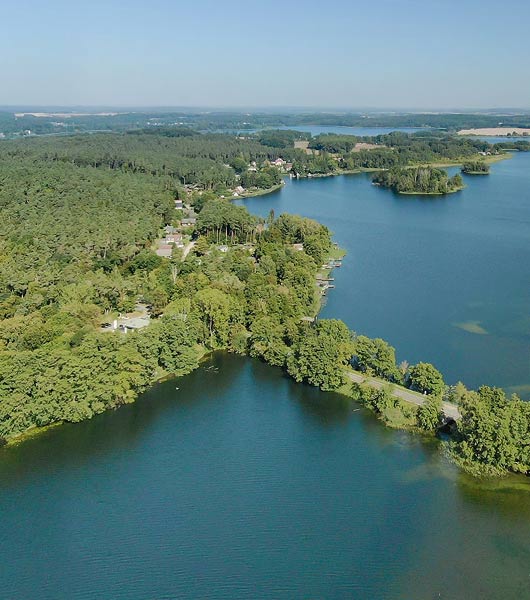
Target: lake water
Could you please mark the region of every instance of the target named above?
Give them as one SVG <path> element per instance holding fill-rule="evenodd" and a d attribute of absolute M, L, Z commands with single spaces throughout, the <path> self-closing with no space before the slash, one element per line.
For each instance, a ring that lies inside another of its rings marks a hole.
<path fill-rule="evenodd" d="M 407 133 L 413 133 L 424 130 L 424 128 L 404 127 L 384 128 L 386 127 L 364 127 L 334 126 L 303 125 L 301 126 L 280 126 L 267 128 L 267 130 L 291 130 L 310 133 L 313 137 L 322 134 L 336 134 L 361 136 L 361 137 L 382 135 L 390 133 L 394 131 L 399 131 Z M 243 135 L 263 131 L 263 129 L 248 129 L 244 130 L 238 129 L 218 129 L 216 133 L 223 133 Z"/>
<path fill-rule="evenodd" d="M 464 176 L 466 190 L 442 197 L 403 196 L 373 185 L 369 174 L 289 181 L 278 193 L 244 200 L 250 212 L 266 216 L 271 208 L 278 214 L 285 212 L 301 214 L 325 223 L 334 233 L 334 238 L 348 253 L 341 268 L 334 271 L 336 289 L 331 291 L 321 316 L 341 318 L 356 332 L 386 339 L 396 347 L 399 360 L 432 362 L 441 370 L 450 384 L 460 380 L 473 387 L 485 384 L 501 386 L 526 398 L 530 398 L 530 153 L 518 153 L 512 159 L 493 164 L 490 176 Z"/>
<path fill-rule="evenodd" d="M 530 596 L 530 488 L 524 478 L 518 484 L 522 489 L 477 487 L 441 457 L 437 443 L 384 428 L 368 411 L 356 410 L 340 396 L 293 383 L 278 370 L 252 360 L 219 354 L 207 365 L 184 379 L 162 383 L 133 404 L 81 424 L 63 426 L 0 453 L 0 579 L 2 600 L 164 600 L 186 598 L 261 598 L 450 599 L 521 599 Z"/>
<path fill-rule="evenodd" d="M 406 127 L 395 127 L 391 128 L 379 127 L 361 127 L 339 126 L 328 126 L 306 125 L 300 126 L 284 126 L 278 127 L 275 129 L 292 130 L 303 132 L 307 132 L 314 136 L 325 134 L 356 135 L 354 136 L 375 136 L 387 134 L 396 131 L 407 133 L 413 133 L 424 130 L 422 128 Z"/>
<path fill-rule="evenodd" d="M 0 449 L 0 599 L 7 600 L 168 600 L 186 598 L 376 599 L 519 600 L 530 597 L 530 481 L 522 477 L 480 484 L 462 475 L 443 457 L 438 443 L 384 428 L 371 414 L 338 396 L 291 382 L 281 371 L 249 359 L 219 354 L 186 378 L 157 385 L 135 403 L 83 423 L 58 427 L 15 447 Z M 364 175 L 291 182 L 279 193 L 246 202 L 251 209 L 266 214 L 271 207 L 316 217 L 328 224 L 349 252 L 323 314 L 343 318 L 358 331 L 391 339 L 402 358 L 433 360 L 451 380 L 461 377 L 468 383 L 486 381 L 510 386 L 528 383 L 529 155 L 519 155 L 494 166 L 490 177 L 467 179 L 468 189 L 446 198 L 401 197 L 377 188 Z M 469 333 L 459 323 L 474 331 L 481 327 L 488 333 Z"/>

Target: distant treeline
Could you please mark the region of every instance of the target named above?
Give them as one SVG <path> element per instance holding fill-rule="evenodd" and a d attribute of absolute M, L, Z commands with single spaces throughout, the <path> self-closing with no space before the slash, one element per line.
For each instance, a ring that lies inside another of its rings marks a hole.
<path fill-rule="evenodd" d="M 169 135 L 165 128 L 156 134 L 135 131 L 135 135 L 97 134 L 86 136 L 45 137 L 5 142 L 0 145 L 0 156 L 14 161 L 21 160 L 37 161 L 42 164 L 58 163 L 120 171 L 124 173 L 142 173 L 161 178 L 173 189 L 178 185 L 196 184 L 206 189 L 212 189 L 217 186 L 231 187 L 237 183 L 236 173 L 230 165 L 236 158 L 240 158 L 247 164 L 252 160 L 260 162 L 278 157 L 278 151 L 253 140 L 244 140 L 228 135 L 210 135 L 190 134 L 188 129 L 173 130 L 179 135 Z"/>
<path fill-rule="evenodd" d="M 248 171 L 250 162 L 256 162 L 258 167 L 279 157 L 292 163 L 292 172 L 302 177 L 310 174 L 328 174 L 361 169 L 380 169 L 476 157 L 479 152 L 498 153 L 497 147 L 476 138 L 465 138 L 434 133 L 413 135 L 399 132 L 368 138 L 327 135 L 312 137 L 289 130 L 268 131 L 243 137 L 219 134 L 199 134 L 187 127 L 159 128 L 131 131 L 126 134 L 94 134 L 87 137 L 78 135 L 56 137 L 52 136 L 3 142 L 0 149 L 5 157 L 60 163 L 69 163 L 79 166 L 109 169 L 132 173 L 143 173 L 165 179 L 167 186 L 197 185 L 205 189 L 230 188 L 240 182 L 246 187 L 269 187 L 279 182 L 277 173 L 262 171 L 254 174 Z M 294 148 L 294 142 L 306 137 L 312 151 Z M 376 147 L 352 152 L 360 139 Z"/>
<path fill-rule="evenodd" d="M 365 169 L 385 169 L 430 163 L 475 158 L 481 153 L 497 154 L 503 150 L 478 138 L 469 138 L 449 135 L 433 131 L 410 134 L 399 132 L 370 137 L 362 137 L 346 135 L 324 134 L 308 138 L 309 152 L 298 151 L 293 154 L 293 143 L 300 134 L 289 130 L 280 130 L 275 132 L 257 133 L 252 136 L 261 143 L 266 145 L 272 137 L 276 149 L 293 161 L 292 171 L 299 176 L 305 176 L 310 173 L 320 175 Z M 359 142 L 368 143 L 371 147 L 355 147 Z"/>
<path fill-rule="evenodd" d="M 243 132 L 255 129 L 301 126 L 334 126 L 398 128 L 403 127 L 428 128 L 456 131 L 460 129 L 494 127 L 530 127 L 530 113 L 523 113 L 515 115 L 500 115 L 481 113 L 418 113 L 386 114 L 352 112 L 336 113 L 268 113 L 264 112 L 248 113 L 221 111 L 202 112 L 186 111 L 151 111 L 145 110 L 106 115 L 93 114 L 67 117 L 50 115 L 37 117 L 27 114 L 16 118 L 13 112 L 0 111 L 0 132 L 7 134 L 19 134 L 28 130 L 38 134 L 63 133 L 77 133 L 91 131 L 114 131 L 121 132 L 132 129 L 184 126 L 203 131 L 213 131 L 226 130 Z"/>

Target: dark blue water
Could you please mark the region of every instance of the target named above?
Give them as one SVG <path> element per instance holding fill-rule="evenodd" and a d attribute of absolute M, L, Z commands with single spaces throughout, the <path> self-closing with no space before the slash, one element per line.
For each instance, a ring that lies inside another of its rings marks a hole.
<path fill-rule="evenodd" d="M 297 384 L 283 377 L 280 370 L 246 359 L 217 354 L 210 365 L 177 382 L 162 383 L 137 402 L 84 423 L 57 428 L 20 446 L 0 452 L 0 597 L 4 600 L 130 600 L 192 598 L 307 598 L 404 599 L 522 599 L 530 596 L 530 492 L 476 486 L 462 477 L 441 457 L 437 444 L 385 428 L 363 409 L 355 412 L 345 399 Z"/>
<path fill-rule="evenodd" d="M 269 211 L 298 213 L 322 221 L 334 232 L 336 240 L 348 253 L 341 269 L 334 270 L 337 288 L 331 292 L 322 316 L 341 318 L 358 333 L 386 339 L 395 346 L 400 360 L 433 362 L 451 383 L 461 380 L 471 387 L 486 384 L 502 386 L 527 398 L 530 394 L 530 154 L 518 153 L 512 159 L 493 164 L 490 176 L 465 176 L 466 190 L 443 197 L 403 196 L 372 185 L 368 174 L 290 181 L 277 193 L 243 201 L 251 212 L 267 216 Z"/>

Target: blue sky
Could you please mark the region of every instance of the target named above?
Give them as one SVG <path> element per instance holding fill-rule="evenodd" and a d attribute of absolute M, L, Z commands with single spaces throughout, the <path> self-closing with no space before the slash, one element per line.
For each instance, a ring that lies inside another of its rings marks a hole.
<path fill-rule="evenodd" d="M 244 1 L 94 0 L 4 0 L 0 14 L 0 104 L 59 105 L 192 106 L 255 107 L 274 106 L 408 108 L 530 107 L 530 46 L 527 42 L 530 4 L 527 0 L 382 0 L 362 1 Z"/>

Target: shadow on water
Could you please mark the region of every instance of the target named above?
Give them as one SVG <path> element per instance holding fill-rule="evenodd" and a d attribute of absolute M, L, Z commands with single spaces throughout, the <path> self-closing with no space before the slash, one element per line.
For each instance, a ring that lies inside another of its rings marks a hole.
<path fill-rule="evenodd" d="M 273 387 L 273 397 L 284 397 L 318 428 L 332 429 L 348 427 L 354 420 L 356 429 L 371 435 L 381 449 L 386 447 L 420 451 L 426 463 L 430 465 L 429 472 L 432 477 L 432 464 L 441 462 L 439 443 L 423 436 L 388 428 L 371 412 L 349 398 L 333 392 L 325 392 L 306 384 L 297 384 L 283 371 L 254 359 L 218 352 L 208 357 L 197 370 L 181 378 L 167 380 L 157 384 L 140 396 L 136 402 L 96 416 L 90 420 L 75 424 L 67 423 L 46 431 L 19 444 L 0 449 L 0 478 L 3 486 L 31 477 L 52 475 L 69 468 L 79 469 L 105 459 L 110 455 L 141 450 L 142 444 L 158 432 L 160 423 L 184 418 L 195 413 L 206 415 L 230 389 L 238 390 L 238 379 L 246 372 L 256 389 Z"/>
<path fill-rule="evenodd" d="M 144 442 L 149 443 L 152 436 L 157 435 L 161 423 L 181 420 L 196 413 L 207 415 L 231 389 L 237 390 L 242 376 L 246 374 L 256 388 L 272 388 L 272 395 L 277 398 L 284 397 L 318 428 L 334 429 L 347 426 L 354 420 L 358 429 L 370 432 L 381 446 L 421 449 L 428 459 L 438 454 L 438 447 L 429 440 L 403 432 L 387 429 L 372 412 L 340 394 L 322 391 L 306 384 L 297 384 L 283 371 L 254 359 L 217 352 L 208 357 L 197 370 L 186 376 L 158 383 L 139 397 L 136 402 L 96 416 L 90 420 L 75 424 L 67 423 L 46 431 L 19 444 L 0 449 L 0 479 L 4 487 L 24 479 L 39 476 L 49 476 L 70 468 L 81 469 L 116 454 L 140 451 Z"/>
<path fill-rule="evenodd" d="M 309 420 L 319 429 L 353 428 L 353 434 L 362 432 L 363 439 L 373 441 L 381 451 L 413 451 L 420 457 L 414 466 L 409 465 L 403 472 L 403 480 L 410 483 L 435 478 L 456 481 L 463 498 L 482 507 L 490 504 L 506 510 L 509 515 L 517 506 L 530 518 L 530 480 L 520 476 L 510 476 L 502 479 L 478 480 L 459 472 L 444 455 L 440 442 L 430 437 L 385 427 L 375 414 L 349 398 L 333 392 L 324 392 L 306 384 L 296 384 L 285 372 L 254 359 L 218 352 L 208 357 L 197 370 L 186 376 L 161 382 L 140 396 L 136 402 L 96 416 L 91 420 L 76 424 L 65 424 L 47 431 L 18 445 L 0 449 L 0 479 L 4 487 L 30 477 L 52 475 L 63 469 L 74 468 L 79 469 L 115 453 L 140 451 L 143 443 L 157 433 L 160 422 L 181 420 L 196 413 L 205 417 L 231 389 L 237 390 L 241 374 L 246 374 L 257 388 L 273 388 L 273 397 L 287 399 L 291 406 L 297 407 L 304 419 Z"/>
<path fill-rule="evenodd" d="M 158 383 L 140 396 L 134 403 L 97 415 L 91 419 L 80 423 L 66 423 L 45 431 L 18 444 L 0 448 L 0 480 L 3 485 L 28 477 L 50 474 L 72 467 L 80 468 L 113 453 L 134 451 L 151 435 L 152 429 L 162 419 L 168 416 L 178 404 L 180 414 L 199 406 L 205 408 L 232 385 L 245 359 L 233 357 L 228 361 L 221 359 L 220 353 L 206 359 L 197 370 L 186 376 Z M 222 364 L 223 375 L 219 377 L 219 368 Z"/>
<path fill-rule="evenodd" d="M 326 430 L 337 431 L 341 429 L 347 430 L 348 435 L 357 436 L 365 443 L 369 442 L 383 454 L 408 453 L 412 451 L 415 457 L 413 466 L 408 465 L 401 470 L 401 465 L 396 465 L 404 482 L 411 483 L 431 481 L 435 479 L 454 481 L 456 468 L 446 457 L 439 439 L 419 433 L 389 428 L 378 418 L 376 414 L 350 398 L 335 392 L 324 392 L 317 388 L 304 383 L 296 383 L 283 371 L 254 359 L 249 359 L 252 376 L 259 385 L 270 386 L 273 380 L 276 394 L 284 394 L 292 405 L 298 407 L 305 420 L 309 420 L 319 431 Z"/>

